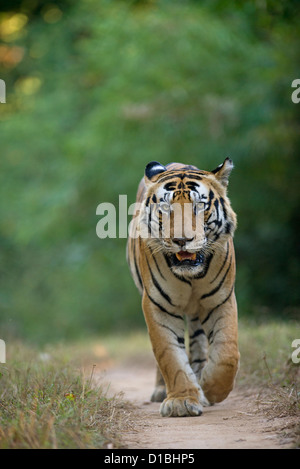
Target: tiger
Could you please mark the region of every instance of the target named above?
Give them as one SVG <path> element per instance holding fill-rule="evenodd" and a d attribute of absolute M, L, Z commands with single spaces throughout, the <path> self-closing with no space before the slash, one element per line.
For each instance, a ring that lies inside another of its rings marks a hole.
<path fill-rule="evenodd" d="M 160 403 L 160 416 L 166 417 L 200 416 L 204 407 L 223 401 L 233 389 L 239 365 L 237 304 L 235 294 L 235 282 L 236 268 L 233 238 L 237 223 L 237 217 L 231 206 L 227 193 L 229 176 L 233 168 L 233 161 L 227 157 L 216 169 L 209 171 L 199 170 L 196 166 L 177 163 L 170 163 L 165 166 L 155 160 L 146 165 L 144 175 L 138 187 L 135 212 L 131 221 L 131 227 L 127 243 L 127 261 L 134 281 L 142 297 L 142 308 L 157 366 L 155 386 L 150 401 Z M 175 217 L 175 207 L 181 210 L 181 217 Z"/>

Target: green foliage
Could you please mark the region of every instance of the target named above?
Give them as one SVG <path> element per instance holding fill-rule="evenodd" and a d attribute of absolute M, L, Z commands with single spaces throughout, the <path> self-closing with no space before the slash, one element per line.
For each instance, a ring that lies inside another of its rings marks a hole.
<path fill-rule="evenodd" d="M 229 2 L 133 2 L 88 0 L 72 6 L 64 2 L 37 9 L 34 18 L 27 10 L 21 10 L 29 21 L 16 32 L 2 36 L 4 45 L 21 49 L 23 57 L 14 67 L 8 66 L 0 72 L 7 85 L 7 105 L 1 105 L 0 213 L 1 331 L 36 341 L 76 337 L 108 330 L 141 326 L 143 322 L 139 296 L 134 287 L 125 260 L 125 239 L 98 239 L 95 230 L 97 222 L 96 207 L 102 202 L 118 203 L 118 194 L 128 194 L 129 203 L 134 203 L 136 188 L 146 165 L 150 160 L 186 162 L 207 170 L 213 169 L 229 155 L 234 161 L 235 169 L 230 181 L 229 194 L 239 222 L 235 242 L 237 250 L 237 294 L 241 314 L 261 315 L 270 310 L 280 312 L 281 316 L 298 314 L 299 245 L 297 238 L 299 195 L 299 167 L 296 156 L 299 143 L 298 108 L 291 100 L 291 83 L 297 76 L 297 15 L 264 10 L 245 2 L 248 7 L 226 6 Z M 2 16 L 2 25 L 9 17 L 9 12 Z"/>

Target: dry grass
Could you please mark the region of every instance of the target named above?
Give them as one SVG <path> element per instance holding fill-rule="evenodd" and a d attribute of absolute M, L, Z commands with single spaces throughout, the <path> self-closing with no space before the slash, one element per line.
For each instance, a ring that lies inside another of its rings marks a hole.
<path fill-rule="evenodd" d="M 10 357 L 6 365 L 1 365 L 0 372 L 0 449 L 29 448 L 35 449 L 50 448 L 89 448 L 122 447 L 122 432 L 131 425 L 131 420 L 132 407 L 119 396 L 108 397 L 106 388 L 100 385 L 95 388 L 92 375 L 94 367 L 92 367 L 88 376 L 71 360 L 56 355 L 42 354 L 19 345 L 12 346 L 14 357 Z"/>
<path fill-rule="evenodd" d="M 274 426 L 284 441 L 289 441 L 293 447 L 300 447 L 300 365 L 292 362 L 291 355 L 294 350 L 291 346 L 293 340 L 300 336 L 299 324 L 295 322 L 283 323 L 275 322 L 258 325 L 243 321 L 240 325 L 240 335 L 241 367 L 238 379 L 238 386 L 243 390 L 255 388 L 255 401 L 258 413 L 265 416 L 268 421 L 274 422 Z"/>
<path fill-rule="evenodd" d="M 273 385 L 271 384 L 257 395 L 256 401 L 258 412 L 264 414 L 268 420 L 274 421 L 275 426 L 284 441 L 289 441 L 292 447 L 300 448 L 300 402 L 299 393 L 293 386 L 290 388 L 283 388 L 278 385 Z"/>

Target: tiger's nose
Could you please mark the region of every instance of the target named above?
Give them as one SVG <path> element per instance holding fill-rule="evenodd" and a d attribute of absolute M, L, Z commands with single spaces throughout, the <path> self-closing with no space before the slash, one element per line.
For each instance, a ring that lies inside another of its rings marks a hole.
<path fill-rule="evenodd" d="M 189 238 L 183 237 L 181 238 L 173 238 L 173 242 L 178 245 L 182 247 L 188 242 L 193 240 L 195 238 Z"/>

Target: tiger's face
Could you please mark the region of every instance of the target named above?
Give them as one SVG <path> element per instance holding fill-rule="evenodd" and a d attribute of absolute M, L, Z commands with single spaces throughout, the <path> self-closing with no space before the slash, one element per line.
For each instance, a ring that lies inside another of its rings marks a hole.
<path fill-rule="evenodd" d="M 228 238 L 233 235 L 236 225 L 236 217 L 231 207 L 226 192 L 229 175 L 233 167 L 232 161 L 227 159 L 212 172 L 202 171 L 193 166 L 179 165 L 175 163 L 165 166 L 157 162 L 149 163 L 146 168 L 145 175 L 146 192 L 144 198 L 144 204 L 140 221 L 147 244 L 154 250 L 163 252 L 170 267 L 173 271 L 181 275 L 200 275 L 205 269 L 213 252 L 217 249 L 223 249 Z"/>

